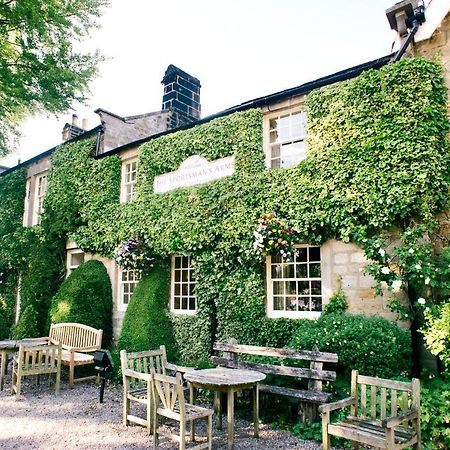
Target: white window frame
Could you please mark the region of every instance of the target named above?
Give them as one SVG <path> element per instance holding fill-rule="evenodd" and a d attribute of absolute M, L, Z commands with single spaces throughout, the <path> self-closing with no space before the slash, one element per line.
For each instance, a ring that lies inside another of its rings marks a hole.
<path fill-rule="evenodd" d="M 120 199 L 121 203 L 125 203 L 133 201 L 136 199 L 137 193 L 136 189 L 137 187 L 137 178 L 138 162 L 138 158 L 133 158 L 122 161 L 121 178 L 121 197 Z"/>
<path fill-rule="evenodd" d="M 179 315 L 195 315 L 197 311 L 197 299 L 195 293 L 195 289 L 196 281 L 194 275 L 194 269 L 192 263 L 192 257 L 189 255 L 173 255 L 171 263 L 171 284 L 170 307 L 171 313 Z M 185 286 L 188 285 L 187 308 L 175 308 L 176 299 L 179 299 L 182 306 L 183 297 L 187 297 L 183 293 L 183 286 Z M 176 262 L 177 258 L 188 258 L 188 266 L 184 267 L 182 264 L 180 268 L 176 268 Z M 195 308 L 193 309 L 189 309 L 189 302 L 193 297 Z M 183 271 L 187 271 L 187 281 L 183 281 Z M 176 294 L 177 289 L 176 285 L 180 286 L 179 292 L 182 294 Z M 175 276 L 178 271 L 180 272 L 180 276 Z M 193 291 L 190 290 L 192 286 Z"/>
<path fill-rule="evenodd" d="M 66 261 L 66 277 L 67 277 L 78 267 L 85 262 L 85 254 L 82 249 L 77 248 L 75 249 L 71 249 L 67 250 Z M 83 261 L 79 264 L 75 265 L 76 264 L 71 264 L 72 260 L 72 256 L 77 254 L 84 255 Z"/>
<path fill-rule="evenodd" d="M 118 299 L 117 306 L 119 311 L 125 311 L 127 308 L 130 300 L 134 291 L 141 278 L 141 273 L 136 270 L 131 270 L 123 269 L 119 266 L 118 273 Z M 126 273 L 128 278 L 132 273 L 134 279 L 131 280 L 123 280 L 123 275 Z M 131 292 L 125 292 L 125 286 L 132 286 Z M 127 297 L 127 301 L 125 301 L 125 296 Z"/>
<path fill-rule="evenodd" d="M 48 183 L 48 171 L 36 175 L 34 184 L 35 190 L 34 194 L 33 215 L 33 219 L 32 224 L 36 225 L 40 224 L 41 220 L 41 216 L 44 211 L 43 203 L 47 191 Z"/>
<path fill-rule="evenodd" d="M 322 310 L 324 305 L 324 266 L 323 259 L 324 255 L 321 247 L 312 245 L 302 244 L 295 247 L 299 249 L 304 248 L 320 248 L 320 261 L 310 261 L 308 255 L 306 264 L 308 267 L 308 274 L 309 272 L 309 265 L 315 263 L 320 263 L 320 277 L 296 277 L 295 265 L 294 266 L 294 278 L 285 277 L 272 279 L 272 265 L 278 264 L 280 263 L 272 263 L 272 257 L 268 256 L 266 259 L 266 271 L 267 293 L 267 316 L 270 318 L 290 318 L 295 319 L 306 318 L 313 319 L 317 318 L 321 315 L 322 311 L 299 311 L 279 310 L 274 309 L 274 296 L 273 281 L 292 282 L 311 282 L 321 281 L 321 296 Z M 317 298 L 309 292 L 309 297 Z M 283 260 L 282 264 L 290 264 Z M 282 294 L 282 297 L 287 297 L 287 294 Z M 290 263 L 295 264 L 296 259 Z M 309 249 L 306 254 L 309 255 Z"/>
<path fill-rule="evenodd" d="M 275 112 L 269 113 L 264 116 L 264 133 L 265 163 L 267 168 L 284 168 L 293 167 L 306 158 L 307 152 L 307 120 L 305 108 L 302 105 L 287 109 L 281 109 Z M 271 130 L 271 121 L 275 119 L 287 116 L 291 117 L 297 114 L 303 114 L 305 117 L 304 134 L 292 135 L 288 138 L 283 139 L 277 142 L 270 142 L 271 138 L 271 135 L 276 129 Z M 272 167 L 272 161 L 279 159 L 281 160 L 281 149 L 280 151 L 280 155 L 274 157 L 272 153 L 273 149 L 276 145 L 284 145 L 291 144 L 301 142 L 304 144 L 305 155 L 296 163 L 289 165 L 282 165 L 280 160 L 280 167 Z"/>
<path fill-rule="evenodd" d="M 31 180 L 29 177 L 26 181 L 25 193 L 24 204 L 23 225 L 26 228 L 29 224 L 29 216 L 31 197 Z"/>

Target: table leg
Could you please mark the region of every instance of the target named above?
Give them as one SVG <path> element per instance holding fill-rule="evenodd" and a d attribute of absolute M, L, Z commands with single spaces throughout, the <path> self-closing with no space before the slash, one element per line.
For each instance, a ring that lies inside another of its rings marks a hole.
<path fill-rule="evenodd" d="M 191 442 L 194 442 L 195 440 L 195 424 L 193 420 L 191 420 L 190 423 L 190 436 Z M 193 385 L 189 382 L 190 403 L 191 404 L 193 405 L 195 400 L 195 393 Z"/>
<path fill-rule="evenodd" d="M 259 436 L 259 383 L 258 384 L 257 382 L 253 388 L 253 410 L 254 430 L 254 437 L 258 438 Z"/>
<path fill-rule="evenodd" d="M 222 397 L 222 392 L 218 391 L 214 391 L 214 410 L 216 413 L 216 425 L 219 430 L 223 429 L 222 428 Z"/>
<path fill-rule="evenodd" d="M 227 428 L 228 434 L 227 438 L 228 442 L 228 450 L 232 450 L 233 448 L 234 430 L 234 393 L 233 389 L 228 389 L 227 394 L 228 399 L 227 402 L 227 418 L 228 426 Z"/>
<path fill-rule="evenodd" d="M 6 350 L 2 350 L 0 353 L 1 360 L 0 375 L 0 391 L 3 390 L 3 385 L 6 372 L 7 358 L 7 352 Z"/>

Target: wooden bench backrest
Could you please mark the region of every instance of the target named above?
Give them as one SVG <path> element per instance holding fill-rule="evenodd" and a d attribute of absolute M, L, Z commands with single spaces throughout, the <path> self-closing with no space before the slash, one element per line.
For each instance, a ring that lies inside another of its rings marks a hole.
<path fill-rule="evenodd" d="M 232 368 L 253 369 L 267 374 L 271 374 L 303 378 L 309 379 L 309 389 L 322 390 L 322 381 L 334 381 L 336 378 L 336 371 L 323 370 L 323 363 L 337 363 L 338 359 L 337 354 L 315 351 L 308 351 L 279 348 L 242 345 L 231 343 L 214 343 L 213 348 L 214 350 L 223 352 L 223 357 L 212 357 L 211 361 L 220 365 Z M 310 368 L 295 367 L 291 367 L 284 365 L 266 364 L 240 361 L 238 357 L 239 354 L 251 355 L 267 357 L 275 357 L 282 360 L 290 359 L 295 360 L 310 361 Z"/>
<path fill-rule="evenodd" d="M 419 409 L 420 403 L 420 383 L 418 379 L 414 379 L 410 382 L 396 381 L 373 377 L 359 375 L 358 371 L 353 369 L 351 383 L 351 396 L 357 399 L 357 403 L 351 407 L 351 415 L 355 417 L 368 418 L 375 420 L 381 420 L 395 416 L 412 408 Z"/>
<path fill-rule="evenodd" d="M 71 349 L 89 351 L 97 350 L 101 348 L 102 335 L 102 331 L 86 325 L 77 323 L 56 323 L 58 324 L 51 324 L 49 336 L 51 343 L 61 343 L 62 349 Z"/>

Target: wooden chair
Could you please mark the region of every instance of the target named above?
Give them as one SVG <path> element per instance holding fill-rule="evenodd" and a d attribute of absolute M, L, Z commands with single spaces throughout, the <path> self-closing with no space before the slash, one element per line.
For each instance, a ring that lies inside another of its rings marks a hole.
<path fill-rule="evenodd" d="M 151 433 L 152 401 L 150 377 L 152 370 L 159 374 L 166 374 L 169 372 L 184 372 L 192 369 L 167 362 L 165 345 L 161 345 L 159 349 L 139 352 L 128 353 L 124 350 L 120 350 L 121 365 L 123 380 L 123 395 L 124 399 L 123 416 L 123 424 L 127 425 L 131 422 L 147 427 L 149 435 Z M 146 405 L 146 417 L 140 417 L 130 413 L 131 401 Z"/>
<path fill-rule="evenodd" d="M 212 449 L 212 420 L 213 410 L 190 404 L 185 402 L 183 385 L 180 372 L 175 377 L 154 373 L 153 374 L 153 399 L 155 407 L 153 411 L 153 449 L 157 449 L 159 442 L 159 435 L 163 436 L 171 440 L 179 442 L 179 449 L 184 450 L 186 446 L 187 431 L 186 428 L 188 421 L 191 425 L 190 434 L 191 442 L 195 442 L 194 427 L 194 421 L 202 418 L 207 419 L 207 442 L 191 446 L 192 449 Z M 178 435 L 164 429 L 158 429 L 158 416 L 164 417 L 179 422 L 180 433 Z"/>
<path fill-rule="evenodd" d="M 330 450 L 330 435 L 341 437 L 353 441 L 354 448 L 358 448 L 359 443 L 366 444 L 383 449 L 394 450 L 401 449 L 412 446 L 416 450 L 421 450 L 420 425 L 420 386 L 418 378 L 409 383 L 359 375 L 355 369 L 352 373 L 351 386 L 351 397 L 332 403 L 321 405 L 319 409 L 322 414 L 323 450 Z M 336 423 L 330 423 L 330 412 L 347 406 L 351 408 L 349 416 L 343 421 Z"/>
<path fill-rule="evenodd" d="M 11 389 L 13 394 L 16 393 L 16 399 L 20 398 L 22 378 L 26 376 L 48 374 L 56 373 L 55 389 L 55 393 L 59 395 L 60 387 L 61 361 L 61 345 L 27 346 L 21 343 L 18 354 L 13 359 L 12 384 Z"/>

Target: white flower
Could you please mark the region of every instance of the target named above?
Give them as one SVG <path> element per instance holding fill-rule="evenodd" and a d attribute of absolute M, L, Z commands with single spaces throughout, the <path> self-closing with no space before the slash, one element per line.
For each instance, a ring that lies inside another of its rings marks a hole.
<path fill-rule="evenodd" d="M 425 285 L 429 285 L 431 280 L 430 281 L 430 277 L 427 277 L 424 281 Z"/>
<path fill-rule="evenodd" d="M 416 270 L 421 270 L 421 265 L 420 264 L 416 264 L 415 267 Z"/>
<path fill-rule="evenodd" d="M 381 248 L 380 248 L 378 252 L 383 258 L 385 255 L 385 250 Z"/>
<path fill-rule="evenodd" d="M 390 271 L 389 267 L 382 267 L 381 272 L 382 274 L 386 274 L 386 275 L 390 273 Z"/>
<path fill-rule="evenodd" d="M 417 301 L 420 305 L 424 305 L 426 302 L 426 300 L 425 299 L 421 297 L 421 299 L 420 297 Z"/>
<path fill-rule="evenodd" d="M 411 254 L 412 254 L 416 251 L 412 248 L 411 248 L 407 251 Z"/>
<path fill-rule="evenodd" d="M 398 279 L 393 281 L 391 286 L 394 292 L 396 292 L 400 290 L 402 286 L 402 281 Z"/>

